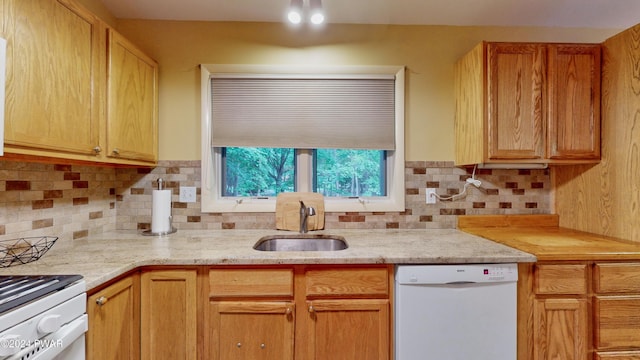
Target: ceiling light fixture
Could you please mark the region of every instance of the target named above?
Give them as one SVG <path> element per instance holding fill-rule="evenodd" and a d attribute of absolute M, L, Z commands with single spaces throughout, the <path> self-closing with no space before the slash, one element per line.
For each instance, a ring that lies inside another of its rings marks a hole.
<path fill-rule="evenodd" d="M 303 0 L 291 0 L 291 4 L 287 15 L 288 20 L 293 24 L 298 24 L 301 22 L 302 18 L 302 14 Z"/>
<path fill-rule="evenodd" d="M 325 18 L 321 0 L 309 0 L 309 21 L 315 25 L 319 25 L 325 22 Z M 303 18 L 303 12 L 304 0 L 292 0 L 287 14 L 287 18 L 289 22 L 296 25 L 301 23 Z"/>
<path fill-rule="evenodd" d="M 325 18 L 322 6 L 321 0 L 310 0 L 310 20 L 313 24 L 318 25 L 323 23 Z"/>

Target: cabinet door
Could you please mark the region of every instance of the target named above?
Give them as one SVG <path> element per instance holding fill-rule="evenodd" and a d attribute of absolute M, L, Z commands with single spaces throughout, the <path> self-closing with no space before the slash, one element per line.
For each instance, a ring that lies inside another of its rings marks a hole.
<path fill-rule="evenodd" d="M 548 46 L 549 51 L 548 62 L 548 100 L 549 106 L 547 151 L 550 159 L 600 159 L 600 91 L 601 57 L 600 45 L 557 44 Z"/>
<path fill-rule="evenodd" d="M 490 43 L 488 47 L 488 72 L 487 77 L 488 85 L 488 125 L 487 132 L 488 152 L 487 156 L 490 160 L 533 159 L 544 159 L 544 119 L 546 115 L 544 110 L 545 78 L 545 46 L 540 44 L 514 43 Z"/>
<path fill-rule="evenodd" d="M 196 359 L 197 353 L 197 327 L 196 270 L 155 270 L 142 273 L 141 278 L 141 349 L 142 359 Z"/>
<path fill-rule="evenodd" d="M 6 0 L 4 9 L 5 35 L 8 41 L 7 56 L 5 118 L 5 137 L 6 151 L 39 155 L 66 154 L 95 155 L 94 148 L 99 145 L 100 98 L 105 94 L 101 91 L 100 70 L 104 63 L 104 51 L 100 52 L 100 24 L 98 18 L 71 1 L 63 0 L 40 1 Z"/>
<path fill-rule="evenodd" d="M 211 302 L 211 322 L 210 355 L 213 360 L 249 359 L 262 360 L 293 360 L 295 309 L 293 302 L 261 301 L 236 301 L 224 302 Z"/>
<path fill-rule="evenodd" d="M 108 69 L 107 132 L 107 156 L 119 159 L 139 160 L 153 163 L 157 161 L 157 140 L 158 136 L 157 123 L 157 85 L 158 67 L 156 62 L 143 53 L 118 33 L 109 28 L 108 35 Z"/>
<path fill-rule="evenodd" d="M 140 313 L 138 293 L 139 279 L 137 274 L 125 278 L 104 289 L 88 298 L 87 310 L 89 318 L 89 329 L 87 333 L 87 352 L 88 358 L 95 360 L 107 359 L 111 360 L 116 359 L 140 359 Z"/>
<path fill-rule="evenodd" d="M 384 299 L 376 300 L 367 300 L 346 299 L 344 300 L 321 300 L 307 301 L 308 311 L 308 339 L 306 359 L 359 360 L 377 360 L 390 359 L 389 301 Z"/>
<path fill-rule="evenodd" d="M 587 302 L 585 299 L 536 299 L 534 307 L 534 360 L 543 360 L 561 359 L 566 360 L 587 360 L 589 342 Z"/>

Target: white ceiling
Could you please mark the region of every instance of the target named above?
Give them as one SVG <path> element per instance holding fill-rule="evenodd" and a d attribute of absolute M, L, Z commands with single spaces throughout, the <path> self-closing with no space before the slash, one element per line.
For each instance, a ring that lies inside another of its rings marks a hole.
<path fill-rule="evenodd" d="M 425 25 L 472 25 L 570 27 L 603 28 L 623 29 L 640 23 L 640 0 L 322 0 L 328 23 L 420 24 Z M 101 0 L 116 18 L 211 21 L 236 21 L 279 22 L 285 19 L 285 11 L 291 0 Z"/>

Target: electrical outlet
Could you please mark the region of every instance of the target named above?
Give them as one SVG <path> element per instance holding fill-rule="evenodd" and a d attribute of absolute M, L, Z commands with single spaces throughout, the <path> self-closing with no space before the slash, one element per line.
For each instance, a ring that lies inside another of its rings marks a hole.
<path fill-rule="evenodd" d="M 180 186 L 179 199 L 180 203 L 181 202 L 189 203 L 196 202 L 196 187 L 192 187 Z"/>
<path fill-rule="evenodd" d="M 426 191 L 426 204 L 435 204 L 437 200 L 436 193 L 436 189 L 434 188 L 427 188 Z"/>

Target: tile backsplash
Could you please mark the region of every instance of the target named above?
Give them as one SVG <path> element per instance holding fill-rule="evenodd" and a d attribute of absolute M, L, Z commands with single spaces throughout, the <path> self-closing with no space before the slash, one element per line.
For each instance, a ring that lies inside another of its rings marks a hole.
<path fill-rule="evenodd" d="M 200 161 L 161 161 L 156 168 L 115 168 L 91 166 L 45 164 L 2 161 L 0 165 L 0 240 L 27 236 L 54 235 L 66 240 L 84 238 L 108 230 L 142 230 L 150 228 L 152 192 L 156 180 L 161 176 L 165 181 L 166 188 L 173 190 L 173 208 L 174 226 L 179 229 L 275 229 L 275 217 L 273 213 L 200 213 L 200 203 L 179 203 L 179 186 L 196 186 L 199 200 L 200 188 Z M 486 214 L 549 214 L 552 208 L 549 170 L 478 170 L 475 177 L 483 183 L 479 189 L 469 185 L 466 195 L 454 201 L 439 201 L 435 204 L 425 204 L 425 188 L 436 188 L 438 194 L 445 196 L 459 193 L 470 174 L 467 170 L 455 167 L 452 162 L 412 161 L 405 165 L 405 189 L 406 209 L 402 212 L 338 212 L 326 214 L 325 229 L 358 228 L 455 228 L 457 215 Z"/>

